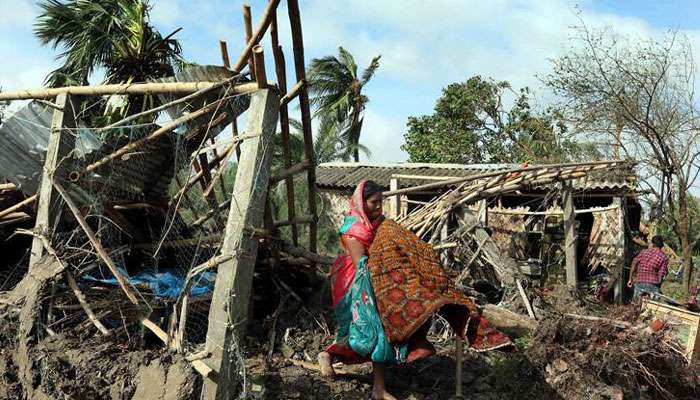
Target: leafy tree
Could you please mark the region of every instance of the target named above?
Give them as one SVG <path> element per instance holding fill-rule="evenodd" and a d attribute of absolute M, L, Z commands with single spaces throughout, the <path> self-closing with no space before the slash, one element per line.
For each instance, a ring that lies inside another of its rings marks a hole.
<path fill-rule="evenodd" d="M 442 96 L 438 99 L 433 114 L 408 118 L 408 129 L 402 149 L 407 152 L 412 162 L 465 163 L 509 163 L 526 161 L 544 163 L 596 157 L 593 145 L 577 142 L 567 136 L 566 126 L 559 121 L 557 112 L 550 110 L 540 114 L 535 113 L 530 104 L 530 94 L 527 88 L 514 91 L 508 82 L 474 76 L 465 82 L 451 84 L 444 88 Z M 514 105 L 509 109 L 504 106 L 505 98 L 510 95 L 515 96 Z"/>
<path fill-rule="evenodd" d="M 347 151 L 347 155 L 340 158 L 347 158 L 351 156 L 357 163 L 361 148 L 359 144 L 365 106 L 369 101 L 368 97 L 362 93 L 362 89 L 372 78 L 379 66 L 380 56 L 373 58 L 370 65 L 358 76 L 358 67 L 353 56 L 344 47 L 339 47 L 338 56 L 328 56 L 311 60 L 311 64 L 307 73 L 309 80 L 309 89 L 312 96 L 310 104 L 316 108 L 315 117 L 321 118 L 321 125 L 328 124 L 329 127 L 335 125 L 340 137 L 345 144 L 342 148 Z"/>
<path fill-rule="evenodd" d="M 150 23 L 149 17 L 150 6 L 148 0 L 42 0 L 39 4 L 42 10 L 35 24 L 35 34 L 43 44 L 62 51 L 57 58 L 64 63 L 48 75 L 45 82 L 52 87 L 71 85 L 87 85 L 90 76 L 96 69 L 105 69 L 105 83 L 143 82 L 173 75 L 174 67 L 182 62 L 180 43 L 173 37 L 177 30 L 164 38 Z M 152 97 L 138 96 L 129 96 L 128 105 L 122 108 L 121 115 L 127 115 L 141 110 L 154 101 Z"/>
<path fill-rule="evenodd" d="M 652 213 L 656 218 L 669 223 L 680 242 L 684 271 L 684 289 L 688 294 L 692 280 L 692 259 L 693 239 L 691 229 L 691 215 L 692 197 L 689 191 L 697 179 L 700 163 L 700 121 L 694 83 L 695 65 L 689 40 L 672 31 L 660 40 L 623 37 L 610 29 L 590 30 L 582 23 L 575 31 L 576 45 L 563 55 L 553 60 L 553 72 L 543 80 L 559 95 L 568 119 L 577 130 L 588 135 L 598 135 L 605 139 L 626 157 L 634 159 L 640 164 L 641 184 L 652 193 L 651 197 L 656 206 Z"/>

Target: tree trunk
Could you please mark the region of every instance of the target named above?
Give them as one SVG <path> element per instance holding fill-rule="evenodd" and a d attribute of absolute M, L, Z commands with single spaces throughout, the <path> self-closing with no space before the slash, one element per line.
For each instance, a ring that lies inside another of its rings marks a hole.
<path fill-rule="evenodd" d="M 691 254 L 691 248 L 689 234 L 689 218 L 687 192 L 685 183 L 683 179 L 679 179 L 678 196 L 678 204 L 679 218 L 677 222 L 677 230 L 681 244 L 682 253 L 683 275 L 683 285 L 685 296 L 688 297 L 690 292 L 691 285 L 693 281 L 693 268 Z"/>

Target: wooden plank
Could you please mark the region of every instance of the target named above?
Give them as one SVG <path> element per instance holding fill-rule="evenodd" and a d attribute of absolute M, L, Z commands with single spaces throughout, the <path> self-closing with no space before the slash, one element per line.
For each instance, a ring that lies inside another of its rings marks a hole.
<path fill-rule="evenodd" d="M 566 281 L 568 286 L 575 289 L 578 285 L 577 256 L 577 235 L 575 222 L 575 213 L 573 189 L 570 182 L 564 182 L 562 193 L 563 198 L 565 238 L 566 272 Z"/>
<path fill-rule="evenodd" d="M 242 143 L 242 156 L 237 171 L 223 244 L 221 250 L 222 255 L 229 255 L 233 257 L 219 266 L 210 308 L 206 347 L 211 356 L 207 361 L 220 376 L 219 385 L 212 381 L 205 381 L 202 393 L 202 399 L 229 399 L 235 397 L 236 377 L 235 364 L 235 343 L 241 343 L 247 324 L 248 310 L 258 242 L 254 235 L 254 229 L 262 226 L 269 180 L 272 149 L 271 142 L 276 127 L 279 105 L 277 96 L 271 90 L 262 90 L 252 95 L 248 113 L 246 131 L 252 138 Z"/>
<path fill-rule="evenodd" d="M 57 96 L 55 103 L 60 109 L 54 109 L 42 176 L 38 191 L 38 202 L 35 225 L 35 231 L 50 238 L 50 221 L 54 220 L 57 205 L 57 197 L 53 191 L 52 178 L 59 167 L 58 162 L 71 151 L 74 143 L 74 136 L 69 134 L 63 135 L 63 130 L 77 127 L 73 97 L 64 93 Z M 33 267 L 43 255 L 45 250 L 42 241 L 35 236 L 32 243 L 29 268 Z M 63 144 L 61 140 L 63 136 Z"/>
<path fill-rule="evenodd" d="M 311 118 L 307 85 L 302 85 L 299 92 L 299 99 L 303 132 L 305 157 L 312 163 L 307 172 L 308 200 L 308 210 L 311 215 L 318 215 L 316 201 L 316 160 L 313 145 L 313 139 L 311 123 Z M 298 0 L 288 0 L 288 12 L 292 34 L 292 41 L 294 57 L 294 62 L 297 81 L 306 81 L 305 70 L 303 38 Z M 309 231 L 309 250 L 313 252 L 317 252 L 317 223 L 311 223 Z"/>

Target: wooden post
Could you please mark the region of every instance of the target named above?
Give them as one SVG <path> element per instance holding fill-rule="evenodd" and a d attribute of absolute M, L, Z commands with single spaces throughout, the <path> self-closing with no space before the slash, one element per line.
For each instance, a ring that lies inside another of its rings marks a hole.
<path fill-rule="evenodd" d="M 570 182 L 564 182 L 562 186 L 564 216 L 565 242 L 566 266 L 566 281 L 568 286 L 573 289 L 578 287 L 577 258 L 577 235 L 575 222 L 575 213 L 573 189 Z"/>
<path fill-rule="evenodd" d="M 630 255 L 628 243 L 628 233 L 626 221 L 626 210 L 624 198 L 622 196 L 613 199 L 613 205 L 619 206 L 619 215 L 618 222 L 620 230 L 622 248 L 618 250 L 622 252 L 621 265 L 617 266 L 619 273 L 619 275 L 614 285 L 613 294 L 615 303 L 620 304 L 624 304 L 626 284 L 628 277 L 628 270 L 630 263 L 629 261 Z"/>
<path fill-rule="evenodd" d="M 275 68 L 279 92 L 281 98 L 287 94 L 286 67 L 284 53 L 278 39 L 278 30 L 276 13 L 271 21 L 271 38 Z M 283 158 L 285 170 L 289 170 L 292 166 L 291 143 L 291 136 L 289 126 L 289 120 L 287 104 L 280 104 L 280 128 L 283 145 Z M 294 185 L 294 177 L 290 174 L 285 180 L 288 216 L 288 220 L 294 220 L 296 212 Z M 292 240 L 294 245 L 298 246 L 298 228 L 296 224 L 291 225 Z"/>
<path fill-rule="evenodd" d="M 308 199 L 309 214 L 317 216 L 316 193 L 316 159 L 313 144 L 313 139 L 311 123 L 311 118 L 307 85 L 303 85 L 300 89 L 299 94 L 299 98 L 304 141 L 304 148 L 305 156 L 311 163 L 310 167 L 307 171 Z M 288 0 L 288 11 L 292 36 L 295 69 L 297 81 L 306 81 L 305 70 L 303 40 L 303 36 L 301 26 L 301 20 L 299 11 L 298 0 Z M 309 250 L 313 252 L 317 252 L 317 223 L 310 224 L 309 235 Z"/>
<path fill-rule="evenodd" d="M 209 320 L 206 344 L 206 349 L 211 355 L 205 362 L 218 372 L 218 383 L 206 378 L 201 399 L 218 400 L 234 398 L 234 392 L 238 378 L 235 369 L 235 343 L 240 343 L 247 324 L 247 317 L 257 250 L 257 240 L 254 235 L 255 229 L 262 227 L 269 178 L 272 149 L 271 142 L 276 127 L 279 103 L 278 97 L 270 90 L 265 89 L 253 94 L 247 117 L 246 136 L 252 137 L 242 143 L 242 155 L 237 171 L 223 244 L 221 250 L 222 255 L 229 255 L 233 257 L 219 266 L 209 314 Z"/>
<path fill-rule="evenodd" d="M 227 68 L 231 68 L 230 62 L 227 45 L 226 41 L 220 40 L 220 48 L 222 59 L 223 65 Z M 232 136 L 234 140 L 238 135 L 237 118 L 235 115 L 232 122 Z M 239 144 L 236 144 L 235 148 L 237 159 L 240 159 L 240 148 Z M 225 169 L 227 162 L 224 162 L 219 168 Z M 223 182 L 224 180 L 222 176 L 222 186 L 224 185 Z"/>
<path fill-rule="evenodd" d="M 251 8 L 249 4 L 243 4 L 243 14 L 245 34 L 245 40 L 246 44 L 249 44 L 253 36 L 252 25 L 252 17 Z M 252 53 L 248 58 L 248 66 L 251 79 L 255 80 L 256 78 L 254 64 Z"/>
<path fill-rule="evenodd" d="M 38 192 L 38 202 L 35 226 L 35 231 L 51 239 L 51 233 L 44 234 L 49 231 L 50 224 L 54 219 L 57 203 L 57 197 L 53 190 L 52 179 L 60 167 L 57 163 L 73 149 L 74 136 L 69 134 L 65 135 L 61 134 L 63 130 L 77 127 L 76 116 L 72 95 L 63 93 L 56 96 L 55 104 L 59 107 L 54 110 L 40 186 Z M 37 263 L 44 253 L 44 247 L 42 241 L 35 236 L 32 243 L 29 270 Z"/>
<path fill-rule="evenodd" d="M 390 198 L 388 214 L 389 218 L 396 219 L 401 216 L 401 195 L 397 195 Z M 398 178 L 390 178 L 389 189 L 391 191 L 398 190 L 399 186 L 398 182 Z"/>
<path fill-rule="evenodd" d="M 264 51 L 262 45 L 256 45 L 253 49 L 253 53 L 255 73 L 256 78 L 258 86 L 258 88 L 262 89 L 267 88 L 267 80 L 265 68 L 264 55 Z"/>

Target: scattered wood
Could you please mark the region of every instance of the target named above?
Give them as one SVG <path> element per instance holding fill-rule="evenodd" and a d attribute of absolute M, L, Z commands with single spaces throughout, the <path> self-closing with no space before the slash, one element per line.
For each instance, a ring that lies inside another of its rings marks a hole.
<path fill-rule="evenodd" d="M 534 312 L 533 308 L 527 296 L 520 280 L 521 279 L 516 279 L 516 283 L 522 300 L 527 310 L 528 314 L 531 318 L 536 320 L 537 319 Z"/>

